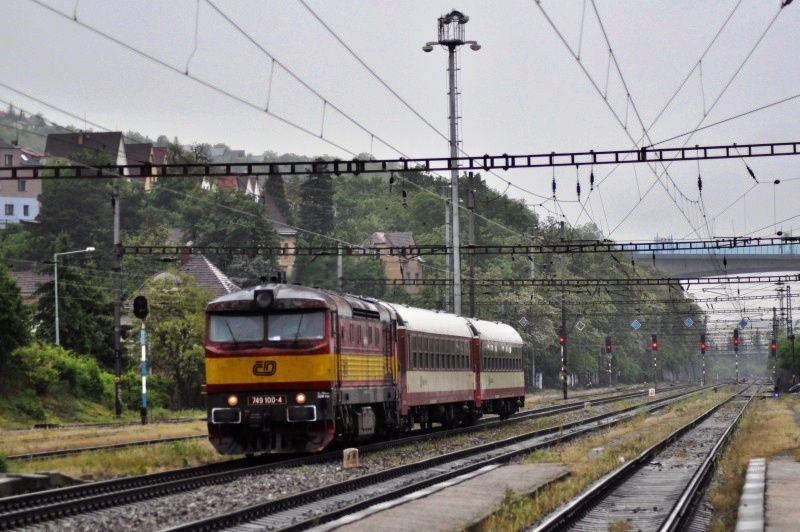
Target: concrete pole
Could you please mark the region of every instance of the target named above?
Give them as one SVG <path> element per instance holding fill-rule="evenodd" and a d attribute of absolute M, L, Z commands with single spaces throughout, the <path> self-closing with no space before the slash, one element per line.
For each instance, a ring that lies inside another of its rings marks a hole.
<path fill-rule="evenodd" d="M 114 247 L 115 255 L 114 278 L 114 343 L 115 365 L 115 413 L 117 417 L 121 417 L 122 409 L 121 360 L 121 300 L 122 296 L 121 275 L 121 259 L 120 218 L 120 201 L 119 186 L 114 186 L 112 193 L 112 205 L 114 220 Z"/>
<path fill-rule="evenodd" d="M 468 236 L 470 248 L 469 263 L 469 270 L 470 298 L 469 302 L 470 308 L 470 317 L 476 317 L 475 300 L 475 260 L 474 247 L 476 243 L 475 232 L 475 216 L 476 206 L 474 173 L 469 171 L 469 188 L 467 200 L 470 213 L 469 214 Z"/>
<path fill-rule="evenodd" d="M 340 242 L 337 246 L 337 289 L 341 292 L 343 288 L 343 252 L 342 245 Z"/>
<path fill-rule="evenodd" d="M 561 333 L 565 341 L 559 345 L 561 345 L 561 361 L 562 365 L 561 369 L 562 383 L 562 392 L 564 401 L 568 398 L 568 365 L 566 343 L 566 320 L 565 297 L 565 287 L 562 283 L 561 296 Z"/>
<path fill-rule="evenodd" d="M 461 305 L 462 293 L 461 278 L 460 245 L 459 198 L 458 168 L 455 162 L 451 160 L 451 185 L 452 223 L 452 249 L 453 293 L 453 313 L 457 316 L 461 316 Z M 450 156 L 454 159 L 458 157 L 458 144 L 456 123 L 457 119 L 456 98 L 456 67 L 455 63 L 456 45 L 448 45 L 449 93 L 450 125 Z"/>
<path fill-rule="evenodd" d="M 55 344 L 60 346 L 59 319 L 59 308 L 58 285 L 58 269 L 57 254 L 54 254 L 53 258 L 54 266 L 54 291 L 55 299 L 54 303 L 55 323 Z"/>

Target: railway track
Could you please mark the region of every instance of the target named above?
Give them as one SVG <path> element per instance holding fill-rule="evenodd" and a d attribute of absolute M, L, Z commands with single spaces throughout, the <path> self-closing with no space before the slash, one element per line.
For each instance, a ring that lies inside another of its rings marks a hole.
<path fill-rule="evenodd" d="M 322 487 L 209 518 L 188 523 L 169 529 L 173 531 L 234 529 L 241 530 L 300 530 L 331 522 L 374 505 L 399 499 L 407 494 L 459 476 L 493 468 L 537 449 L 560 443 L 615 424 L 635 416 L 642 405 L 635 405 L 623 409 L 554 427 L 537 430 L 504 440 L 481 445 Z M 651 412 L 661 409 L 699 390 L 679 392 L 671 396 L 649 402 L 645 407 Z"/>
<path fill-rule="evenodd" d="M 682 427 L 623 466 L 603 477 L 580 495 L 549 516 L 533 530 L 539 532 L 559 530 L 591 531 L 608 529 L 615 526 L 626 529 L 671 531 L 682 529 L 691 517 L 704 488 L 711 477 L 716 459 L 755 395 L 747 393 L 752 387 L 707 411 Z"/>
<path fill-rule="evenodd" d="M 242 476 L 264 474 L 271 470 L 340 459 L 341 451 L 336 450 L 322 454 L 286 459 L 278 455 L 268 455 L 251 459 L 241 459 L 167 472 L 91 483 L 82 485 L 0 499 L 0 529 L 4 529 L 27 525 L 104 508 L 175 494 L 205 486 L 227 483 Z M 572 403 L 550 406 L 523 412 L 506 421 L 491 420 L 469 427 L 423 433 L 401 439 L 361 446 L 362 452 L 371 452 L 394 446 L 417 442 L 429 439 L 456 435 L 498 425 L 551 416 L 584 408 L 586 401 L 577 401 Z M 648 391 L 638 391 L 594 400 L 592 404 L 605 404 L 646 395 Z M 674 388 L 672 392 L 679 395 L 694 393 L 696 389 L 685 390 Z M 556 427 L 543 432 L 556 433 L 560 428 Z M 634 410 L 638 405 L 627 409 Z"/>
<path fill-rule="evenodd" d="M 82 453 L 123 449 L 127 447 L 135 447 L 194 440 L 205 439 L 206 435 L 163 438 L 136 441 L 113 444 L 46 451 L 22 453 L 7 455 L 6 460 L 13 461 L 32 460 L 65 457 Z M 600 405 L 615 401 L 647 395 L 647 390 L 637 390 L 630 392 L 607 392 L 583 395 L 570 402 L 552 405 L 524 411 L 511 418 L 515 420 L 524 420 L 545 415 L 552 415 L 562 412 L 568 412 L 582 408 L 586 402 L 596 405 Z M 98 427 L 117 427 L 127 425 L 126 424 L 92 424 L 71 426 L 72 428 L 81 427 L 93 428 Z M 482 426 L 493 423 L 495 420 L 485 420 L 476 425 Z M 50 428 L 41 428 L 39 429 L 22 429 L 25 430 L 54 430 Z M 680 389 L 683 387 L 674 387 L 670 389 Z"/>

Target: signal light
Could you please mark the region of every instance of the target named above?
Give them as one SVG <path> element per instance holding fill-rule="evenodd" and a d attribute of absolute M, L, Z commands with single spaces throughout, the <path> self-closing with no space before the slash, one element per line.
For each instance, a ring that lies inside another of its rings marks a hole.
<path fill-rule="evenodd" d="M 559 344 L 561 345 L 565 345 L 566 343 L 566 337 L 562 335 L 560 335 L 558 339 Z"/>
<path fill-rule="evenodd" d="M 655 334 L 653 334 L 651 340 L 651 346 L 654 351 L 658 349 L 658 344 L 657 335 Z"/>
<path fill-rule="evenodd" d="M 612 351 L 612 344 L 611 337 L 607 336 L 605 340 L 605 352 L 607 353 L 611 353 Z"/>
<path fill-rule="evenodd" d="M 775 340 L 772 340 L 770 347 L 770 348 L 774 355 L 775 352 L 777 348 L 777 344 Z"/>
<path fill-rule="evenodd" d="M 738 347 L 740 343 L 739 336 L 739 332 L 738 328 L 737 328 L 733 330 L 733 343 L 734 347 Z"/>
<path fill-rule="evenodd" d="M 135 297 L 133 303 L 133 312 L 136 317 L 142 320 L 146 318 L 149 312 L 147 297 L 140 295 Z"/>
<path fill-rule="evenodd" d="M 700 336 L 700 345 L 701 353 L 704 354 L 707 347 L 706 338 L 706 337 L 705 333 L 701 333 Z"/>

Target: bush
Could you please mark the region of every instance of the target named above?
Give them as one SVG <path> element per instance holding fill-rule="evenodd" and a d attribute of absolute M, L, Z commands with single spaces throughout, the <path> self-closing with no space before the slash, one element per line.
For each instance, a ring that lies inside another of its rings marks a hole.
<path fill-rule="evenodd" d="M 54 385 L 59 382 L 59 372 L 56 366 L 56 361 L 63 350 L 59 347 L 34 343 L 14 350 L 10 355 L 9 373 L 13 373 L 18 379 L 16 383 L 24 388 L 33 388 L 38 395 L 43 395 Z"/>
<path fill-rule="evenodd" d="M 37 394 L 42 395 L 52 390 L 59 384 L 66 387 L 68 391 L 79 397 L 99 401 L 105 401 L 113 397 L 113 376 L 101 369 L 97 361 L 91 357 L 78 355 L 64 348 L 49 344 L 36 343 L 16 349 L 11 356 L 10 372 L 17 376 L 17 383 L 23 388 L 33 388 Z"/>
<path fill-rule="evenodd" d="M 0 473 L 6 473 L 8 470 L 8 465 L 6 457 L 4 454 L 0 453 Z"/>
<path fill-rule="evenodd" d="M 11 403 L 12 408 L 29 418 L 39 421 L 46 421 L 47 413 L 43 406 L 37 397 L 31 396 L 21 396 L 13 399 Z"/>
<path fill-rule="evenodd" d="M 171 398 L 174 388 L 174 381 L 167 376 L 156 374 L 150 374 L 147 379 L 148 399 L 148 408 L 158 407 L 172 409 L 173 406 Z M 127 409 L 134 410 L 139 410 L 141 403 L 141 374 L 137 371 L 128 371 L 122 375 L 123 395 L 123 403 Z"/>

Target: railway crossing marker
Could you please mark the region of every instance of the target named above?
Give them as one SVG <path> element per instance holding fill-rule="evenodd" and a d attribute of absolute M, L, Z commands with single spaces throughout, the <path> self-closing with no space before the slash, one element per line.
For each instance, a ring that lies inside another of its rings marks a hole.
<path fill-rule="evenodd" d="M 683 322 L 686 327 L 689 328 L 693 326 L 694 322 L 690 317 L 687 317 Z"/>
<path fill-rule="evenodd" d="M 636 330 L 640 329 L 642 325 L 639 321 L 635 319 L 631 324 L 630 324 L 633 329 Z"/>

